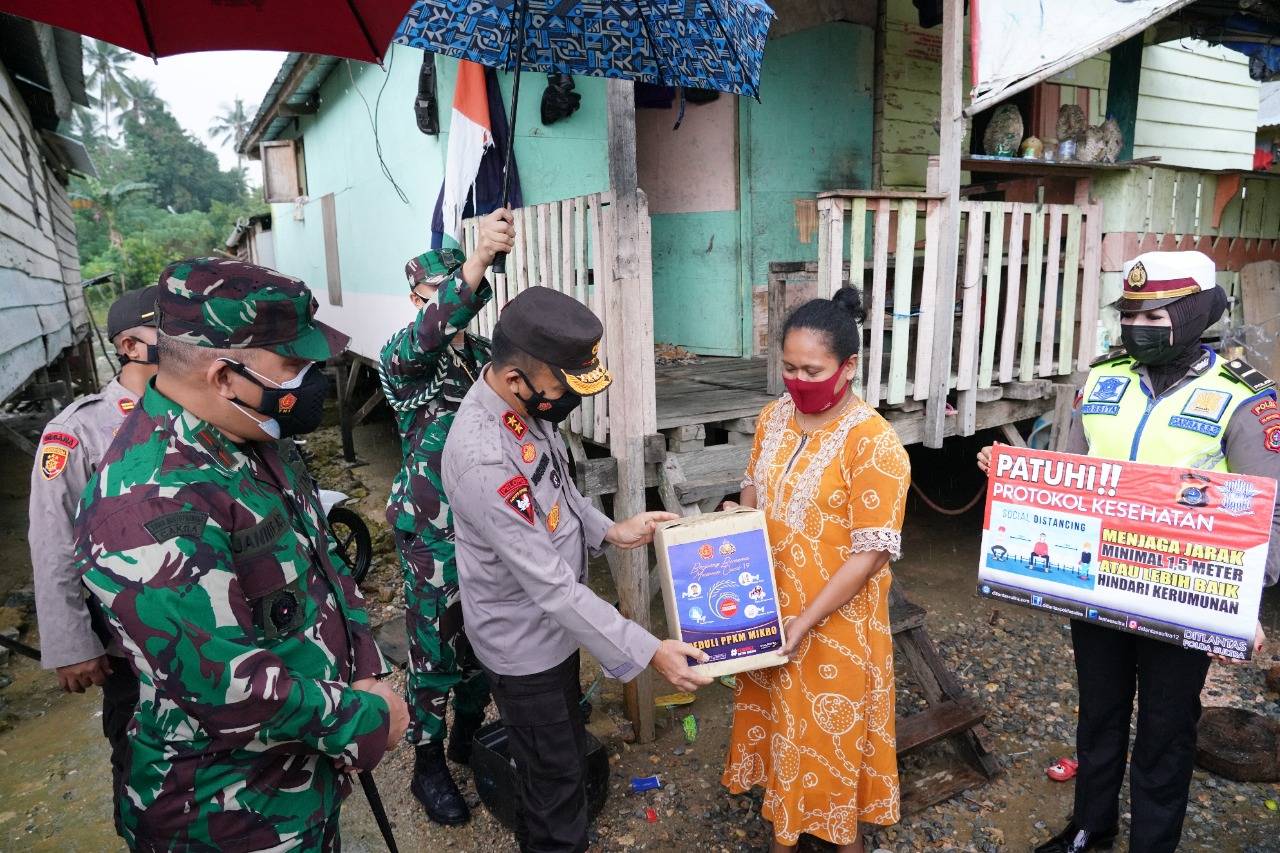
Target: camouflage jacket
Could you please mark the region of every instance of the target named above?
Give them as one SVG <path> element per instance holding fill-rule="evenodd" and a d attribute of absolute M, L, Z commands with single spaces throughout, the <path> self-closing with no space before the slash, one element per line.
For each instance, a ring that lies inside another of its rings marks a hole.
<path fill-rule="evenodd" d="M 446 504 L 441 500 L 440 465 L 445 441 L 457 407 L 490 357 L 490 344 L 486 339 L 466 333 L 461 349 L 451 345 L 458 331 L 464 329 L 494 295 L 487 279 L 473 290 L 458 273 L 440 286 L 435 297 L 419 311 L 413 322 L 391 336 L 381 351 L 379 373 L 385 397 L 395 413 L 402 440 L 403 464 L 393 480 L 386 515 L 389 525 L 406 532 L 420 533 L 429 526 L 441 531 L 450 527 Z"/>
<path fill-rule="evenodd" d="M 122 816 L 130 847 L 145 849 L 308 849 L 318 847 L 321 830 L 351 788 L 337 764 L 373 769 L 386 749 L 389 717 L 385 700 L 348 685 L 388 669 L 373 639 L 360 594 L 332 547 L 315 486 L 303 468 L 273 443 L 237 445 L 151 387 L 122 426 L 86 490 L 76 525 L 76 556 L 89 590 L 103 605 L 112 630 L 141 678 L 141 697 L 130 731 L 131 750 Z"/>

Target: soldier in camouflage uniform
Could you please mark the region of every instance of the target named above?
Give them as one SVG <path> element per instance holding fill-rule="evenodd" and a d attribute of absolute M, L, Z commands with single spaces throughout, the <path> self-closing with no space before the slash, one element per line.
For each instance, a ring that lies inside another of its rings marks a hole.
<path fill-rule="evenodd" d="M 441 456 L 457 407 L 489 358 L 489 342 L 464 330 L 493 295 L 484 273 L 497 253 L 512 249 L 511 213 L 500 209 L 481 220 L 477 247 L 469 260 L 454 250 L 429 251 L 406 263 L 411 302 L 418 312 L 413 322 L 393 335 L 382 348 L 379 373 L 384 393 L 395 413 L 402 440 L 403 465 L 393 480 L 386 518 L 393 529 L 403 574 L 410 671 L 405 693 L 412 717 L 406 739 L 416 747 L 415 768 L 411 789 L 431 820 L 448 826 L 468 821 L 470 812 L 445 762 L 446 704 L 453 693 L 454 724 L 447 757 L 460 764 L 469 761 L 472 736 L 482 723 L 489 697 L 488 684 L 465 637 L 458 587 L 451 514 L 440 481 Z"/>
<path fill-rule="evenodd" d="M 313 320 L 316 302 L 302 282 L 236 260 L 200 259 L 173 264 L 163 272 L 158 300 L 160 370 L 133 413 L 125 421 L 85 492 L 76 526 L 76 553 L 84 578 L 141 681 L 140 699 L 130 730 L 127 779 L 121 809 L 127 843 L 136 851 L 321 850 L 338 848 L 339 806 L 351 788 L 350 771 L 370 771 L 402 735 L 408 719 L 403 700 L 378 678 L 388 669 L 373 639 L 360 594 L 334 548 L 315 486 L 296 459 L 285 459 L 277 440 L 318 426 L 327 384 L 317 364 L 342 351 L 348 338 Z"/>

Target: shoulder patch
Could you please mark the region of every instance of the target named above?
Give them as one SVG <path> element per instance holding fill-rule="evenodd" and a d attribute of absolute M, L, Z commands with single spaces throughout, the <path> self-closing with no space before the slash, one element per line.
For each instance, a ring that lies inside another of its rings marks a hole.
<path fill-rule="evenodd" d="M 527 425 L 514 411 L 508 410 L 502 415 L 501 420 L 504 427 L 518 439 L 523 440 L 528 430 Z"/>
<path fill-rule="evenodd" d="M 1126 360 L 1133 360 L 1122 350 L 1118 350 L 1102 355 L 1090 362 L 1090 367 L 1098 366 L 1110 363 L 1116 363 Z"/>
<path fill-rule="evenodd" d="M 75 449 L 79 445 L 79 440 L 74 436 L 64 432 L 58 431 L 44 433 L 41 439 L 41 444 L 56 444 L 64 447 L 69 450 Z"/>
<path fill-rule="evenodd" d="M 158 545 L 180 536 L 193 538 L 201 536 L 208 518 L 208 514 L 194 510 L 183 510 L 162 515 L 142 524 Z"/>
<path fill-rule="evenodd" d="M 530 526 L 536 526 L 536 517 L 529 482 L 522 474 L 505 481 L 498 489 L 499 495 L 508 506 Z"/>
<path fill-rule="evenodd" d="M 1224 359 L 1221 372 L 1224 377 L 1238 381 L 1256 393 L 1275 386 L 1275 382 L 1270 378 L 1240 359 L 1233 359 L 1229 361 Z"/>
<path fill-rule="evenodd" d="M 60 476 L 67 466 L 72 451 L 78 446 L 79 442 L 74 436 L 63 432 L 47 432 L 42 437 L 38 455 L 40 471 L 44 480 L 51 481 Z"/>

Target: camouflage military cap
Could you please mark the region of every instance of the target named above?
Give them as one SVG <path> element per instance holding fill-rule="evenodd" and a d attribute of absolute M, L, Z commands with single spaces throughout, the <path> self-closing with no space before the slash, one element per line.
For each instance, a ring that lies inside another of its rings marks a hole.
<path fill-rule="evenodd" d="M 411 289 L 418 284 L 423 283 L 433 286 L 438 286 L 453 275 L 465 262 L 465 255 L 459 250 L 449 249 L 427 251 L 406 262 L 405 273 Z"/>
<path fill-rule="evenodd" d="M 161 274 L 157 305 L 160 332 L 189 344 L 215 348 L 265 348 L 285 356 L 322 362 L 344 351 L 350 337 L 313 318 L 319 304 L 304 282 L 270 269 L 229 259 L 195 258 L 170 264 Z"/>

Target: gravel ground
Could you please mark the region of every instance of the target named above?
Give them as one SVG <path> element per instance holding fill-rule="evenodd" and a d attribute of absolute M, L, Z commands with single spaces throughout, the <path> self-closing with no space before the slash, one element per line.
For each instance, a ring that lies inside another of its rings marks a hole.
<path fill-rule="evenodd" d="M 980 515 L 946 519 L 911 506 L 903 560 L 895 566 L 896 582 L 929 611 L 929 629 L 937 648 L 967 690 L 987 703 L 990 739 L 1005 768 L 998 778 L 950 801 L 907 816 L 894 828 L 867 828 L 869 853 L 929 850 L 1024 851 L 1057 830 L 1070 808 L 1071 786 L 1048 781 L 1042 769 L 1059 756 L 1071 755 L 1077 699 L 1066 623 L 977 598 L 974 592 Z M 609 801 L 592 830 L 593 849 L 601 851 L 761 851 L 767 848 L 768 827 L 759 817 L 759 795 L 729 796 L 719 785 L 731 711 L 729 690 L 716 683 L 700 692 L 693 706 L 659 714 L 656 743 L 632 744 L 622 712 L 622 686 L 606 679 L 594 697 L 590 728 L 608 749 L 611 769 Z M 97 696 L 65 696 L 28 660 L 0 662 L 0 785 L 0 849 L 66 851 L 117 849 L 110 825 L 106 748 L 98 729 Z M 353 496 L 371 525 L 378 554 L 365 588 L 374 622 L 393 620 L 403 607 L 397 563 L 381 513 L 400 449 L 388 423 L 374 423 L 357 431 L 357 447 L 366 464 L 353 469 L 340 465 L 336 432 L 324 429 L 309 443 L 320 482 Z M 1280 784 L 1237 784 L 1196 770 L 1182 851 L 1280 851 L 1280 815 L 1265 803 L 1280 800 Z M 375 775 L 402 850 L 514 851 L 510 834 L 477 802 L 468 769 L 456 768 L 457 779 L 477 809 L 470 825 L 449 829 L 430 824 L 408 792 L 413 751 L 403 746 L 390 753 Z M 1237 667 L 1213 667 L 1204 704 L 1247 708 L 1280 720 L 1280 695 L 1265 688 L 1262 668 L 1280 659 L 1280 596 L 1273 589 L 1264 601 L 1263 622 L 1272 637 L 1259 662 Z M 0 459 L 1 533 L 15 556 L 25 550 L 22 507 L 26 466 Z M 383 850 L 370 810 L 357 791 L 345 805 L 343 835 L 348 851 Z M 904 785 L 947 769 L 952 755 L 944 743 L 904 762 Z M 0 592 L 20 590 L 31 569 L 17 558 L 0 571 Z M 628 779 L 657 773 L 665 780 L 663 790 L 631 795 Z M 700 726 L 697 741 L 687 744 L 679 723 L 684 713 L 694 713 Z M 904 711 L 920 701 L 904 673 L 900 676 L 899 704 Z M 591 684 L 600 670 L 584 655 L 583 684 Z M 602 595 L 610 596 L 607 570 L 594 572 Z M 17 595 L 17 607 L 0 611 L 0 617 L 19 618 L 24 597 Z M 802 850 L 827 850 L 827 846 L 806 839 Z M 34 627 L 26 627 L 23 639 L 38 643 Z M 655 625 L 662 626 L 661 606 L 654 608 Z"/>
<path fill-rule="evenodd" d="M 981 697 L 988 707 L 987 728 L 1005 771 L 996 779 L 957 798 L 907 816 L 894 828 L 867 827 L 868 850 L 901 853 L 924 850 L 992 851 L 1027 850 L 1059 829 L 1070 809 L 1072 785 L 1050 782 L 1042 770 L 1060 756 L 1072 756 L 1077 700 L 1068 623 L 1016 608 L 994 606 L 974 593 L 981 510 L 949 520 L 915 504 L 909 509 L 904 559 L 895 566 L 896 582 L 929 611 L 929 631 L 941 654 L 968 692 Z M 655 744 L 629 744 L 620 685 L 607 680 L 595 697 L 591 729 L 610 749 L 610 798 L 592 830 L 592 848 L 601 851 L 653 850 L 756 851 L 767 849 L 770 828 L 759 816 L 761 793 L 730 796 L 719 785 L 731 718 L 731 693 L 718 683 L 702 690 L 693 706 L 659 713 Z M 1181 850 L 1193 851 L 1280 851 L 1280 815 L 1265 804 L 1280 799 L 1280 785 L 1236 783 L 1196 770 Z M 418 850 L 445 844 L 450 849 L 480 851 L 515 849 L 508 832 L 480 806 L 470 826 L 448 830 L 428 823 L 407 790 L 412 751 L 400 748 L 377 773 L 402 848 Z M 1203 703 L 1247 708 L 1280 720 L 1280 694 L 1266 690 L 1263 668 L 1280 659 L 1280 596 L 1273 589 L 1264 602 L 1263 622 L 1272 637 L 1259 661 L 1244 666 L 1212 668 Z M 372 484 L 361 507 L 379 509 L 387 487 L 373 483 L 394 445 L 384 431 L 372 427 L 358 436 L 359 452 L 371 465 L 336 474 Z M 379 837 L 367 808 L 357 794 L 349 802 L 343 827 L 348 845 L 378 849 Z M 955 760 L 949 744 L 939 744 L 903 762 L 903 785 L 947 770 Z M 899 660 L 899 710 L 924 703 Z M 663 778 L 663 790 L 630 794 L 628 779 L 657 773 Z M 679 720 L 686 713 L 694 713 L 700 726 L 697 742 L 687 744 Z M 601 595 L 612 595 L 607 572 L 601 565 L 592 574 Z M 590 684 L 600 670 L 588 654 L 583 663 L 583 685 Z M 459 768 L 455 776 L 475 802 L 468 770 Z M 393 617 L 401 605 L 398 589 L 381 611 Z M 813 839 L 804 839 L 801 850 L 835 849 Z M 394 559 L 387 553 L 382 578 L 393 580 Z M 652 613 L 656 626 L 664 624 L 660 605 Z M 370 598 L 388 594 L 385 587 L 369 589 Z"/>

